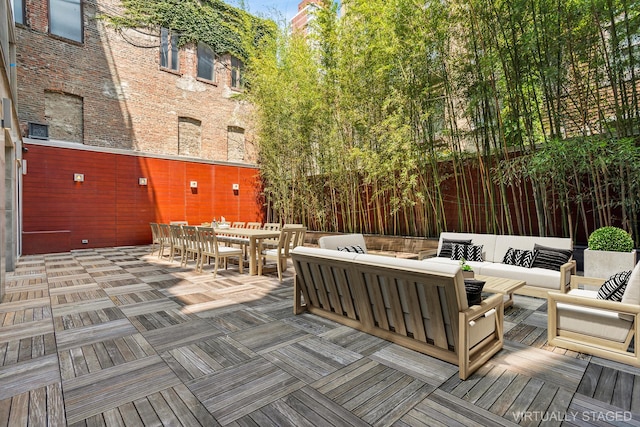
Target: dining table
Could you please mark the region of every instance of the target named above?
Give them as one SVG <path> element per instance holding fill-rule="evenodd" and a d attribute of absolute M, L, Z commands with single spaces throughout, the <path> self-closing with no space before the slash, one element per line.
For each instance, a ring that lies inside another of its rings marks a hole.
<path fill-rule="evenodd" d="M 238 238 L 247 239 L 248 241 L 249 275 L 257 275 L 259 241 L 265 239 L 278 239 L 280 236 L 280 230 L 274 230 L 253 229 L 243 228 L 235 228 L 231 227 L 227 228 L 215 227 L 214 230 L 220 241 L 236 241 Z"/>

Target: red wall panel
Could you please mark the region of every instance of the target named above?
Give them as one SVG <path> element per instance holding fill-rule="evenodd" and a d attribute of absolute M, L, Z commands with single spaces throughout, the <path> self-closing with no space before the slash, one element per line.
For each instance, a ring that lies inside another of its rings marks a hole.
<path fill-rule="evenodd" d="M 23 255 L 83 248 L 147 244 L 151 239 L 149 223 L 185 220 L 192 224 L 199 224 L 223 216 L 229 221 L 263 221 L 264 217 L 257 168 L 203 163 L 80 150 L 29 144 L 24 157 L 28 162 L 28 173 L 23 178 Z M 84 183 L 73 182 L 73 173 L 84 173 Z M 147 177 L 148 186 L 140 186 L 137 181 L 141 177 Z M 198 181 L 197 189 L 190 189 L 190 181 Z M 232 184 L 239 184 L 239 191 L 233 191 Z M 85 238 L 89 244 L 81 243 Z"/>

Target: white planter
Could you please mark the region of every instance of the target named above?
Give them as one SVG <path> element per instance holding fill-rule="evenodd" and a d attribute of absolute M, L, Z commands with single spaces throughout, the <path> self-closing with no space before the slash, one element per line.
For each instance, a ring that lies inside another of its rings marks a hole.
<path fill-rule="evenodd" d="M 608 278 L 614 274 L 622 271 L 633 270 L 636 263 L 636 253 L 635 249 L 630 252 L 596 251 L 585 248 L 584 255 L 584 276 L 588 277 L 603 278 Z"/>

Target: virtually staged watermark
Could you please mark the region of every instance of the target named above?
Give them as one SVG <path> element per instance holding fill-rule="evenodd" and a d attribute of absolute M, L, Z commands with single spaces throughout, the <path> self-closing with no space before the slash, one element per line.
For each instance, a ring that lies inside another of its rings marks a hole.
<path fill-rule="evenodd" d="M 524 411 L 520 412 L 511 412 L 516 423 L 526 422 L 555 421 L 565 421 L 570 422 L 581 421 L 620 422 L 627 422 L 633 420 L 633 412 L 625 411 L 541 411 Z"/>

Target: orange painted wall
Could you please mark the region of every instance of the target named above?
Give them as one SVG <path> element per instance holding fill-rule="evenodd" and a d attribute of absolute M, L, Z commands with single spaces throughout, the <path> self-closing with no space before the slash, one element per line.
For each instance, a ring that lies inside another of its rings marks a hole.
<path fill-rule="evenodd" d="M 260 199 L 261 189 L 256 168 L 162 159 L 27 144 L 28 150 L 23 156 L 28 165 L 27 174 L 23 176 L 23 254 L 62 252 L 73 249 L 148 244 L 151 240 L 149 223 L 185 220 L 192 224 L 199 224 L 223 216 L 229 221 L 264 221 L 264 210 Z M 74 173 L 84 173 L 84 183 L 73 182 Z M 137 181 L 141 176 L 148 179 L 148 186 L 140 186 Z M 198 181 L 197 189 L 190 189 L 190 181 Z M 239 191 L 234 192 L 231 185 L 239 183 Z M 89 240 L 89 244 L 82 244 L 83 239 Z"/>

